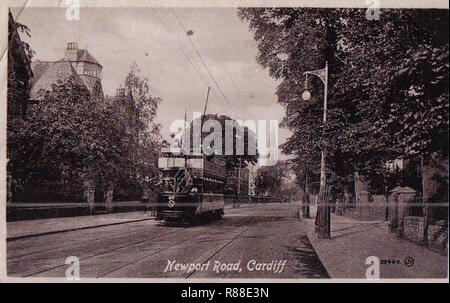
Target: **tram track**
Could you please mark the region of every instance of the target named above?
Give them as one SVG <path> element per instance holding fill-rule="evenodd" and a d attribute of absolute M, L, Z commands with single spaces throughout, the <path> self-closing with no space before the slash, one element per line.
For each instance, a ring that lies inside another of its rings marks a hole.
<path fill-rule="evenodd" d="M 217 228 L 213 230 L 209 230 L 203 231 L 195 235 L 183 240 L 179 241 L 178 242 L 154 251 L 151 253 L 133 260 L 116 268 L 95 277 L 97 278 L 101 278 L 112 273 L 120 270 L 126 267 L 137 263 L 138 262 L 155 255 L 162 253 L 179 245 L 189 241 L 199 236 L 206 235 L 209 233 L 217 232 Z M 223 245 L 207 258 L 203 263 L 206 263 L 218 254 L 230 244 L 237 239 L 251 228 L 253 226 L 249 226 L 231 238 Z M 192 271 L 189 275 L 185 277 L 186 279 L 192 276 L 197 271 Z M 230 229 L 226 229 L 226 231 L 230 231 Z"/>
<path fill-rule="evenodd" d="M 217 255 L 222 251 L 230 244 L 237 239 L 251 228 L 253 226 L 249 226 L 228 241 L 212 254 L 204 261 L 201 263 L 203 264 L 207 263 L 209 261 Z M 193 270 L 184 278 L 187 279 L 193 276 L 194 274 L 198 272 L 198 270 Z"/>
<path fill-rule="evenodd" d="M 7 257 L 8 261 L 14 261 L 19 258 L 26 257 L 37 254 L 52 251 L 60 251 L 68 248 L 80 246 L 80 243 L 74 243 L 74 244 L 62 247 L 53 247 L 38 251 L 31 252 L 20 255 L 14 255 L 16 256 Z M 94 242 L 99 241 L 118 238 L 135 233 L 138 233 L 143 231 L 143 227 L 141 229 L 122 233 L 114 235 L 101 237 L 90 240 L 90 243 Z M 135 223 L 137 222 L 130 222 L 127 224 Z M 105 226 L 100 226 L 97 228 L 101 228 Z M 144 227 L 148 229 L 148 226 Z"/>
<path fill-rule="evenodd" d="M 100 275 L 95 278 L 100 278 L 117 271 L 121 269 L 136 263 L 149 257 L 157 254 L 177 246 L 190 240 L 199 236 L 206 234 L 211 231 L 203 231 L 199 233 L 186 239 L 181 240 L 174 244 L 164 247 L 144 256 L 140 257 L 129 262 L 114 269 Z"/>
<path fill-rule="evenodd" d="M 162 234 L 163 235 L 158 235 L 138 241 L 127 244 L 117 247 L 116 248 L 104 251 L 78 259 L 81 261 L 87 260 L 93 258 L 107 254 L 125 248 L 141 244 L 155 239 L 158 238 L 177 233 L 181 232 L 185 229 L 181 230 L 177 230 Z M 22 277 L 30 277 L 44 273 L 53 270 L 66 266 L 68 265 L 64 263 L 65 264 L 61 264 L 54 266 L 28 274 Z"/>
<path fill-rule="evenodd" d="M 129 220 L 131 221 L 121 222 L 107 223 L 99 225 L 89 226 L 78 227 L 61 230 L 59 230 L 44 232 L 36 234 L 29 234 L 20 236 L 10 237 L 6 239 L 7 242 L 11 242 L 20 240 L 33 238 L 57 234 L 67 233 L 71 232 L 98 228 L 111 226 L 118 225 L 133 223 L 152 220 L 151 218 L 144 218 L 146 219 Z"/>
<path fill-rule="evenodd" d="M 188 228 L 159 227 L 153 224 L 147 230 L 143 227 L 151 223 L 126 224 L 123 229 L 117 227 L 109 231 L 102 229 L 94 230 L 90 232 L 74 233 L 59 237 L 46 237 L 41 240 L 20 241 L 15 249 L 19 250 L 23 247 L 30 247 L 29 256 L 17 257 L 8 261 L 8 275 L 12 277 L 57 277 L 64 278 L 69 265 L 65 263 L 66 257 L 71 255 L 79 258 L 81 271 L 81 278 L 160 278 L 193 279 L 208 277 L 234 277 L 242 275 L 224 271 L 219 275 L 208 265 L 209 270 L 200 269 L 196 267 L 186 271 L 184 267 L 172 267 L 172 265 L 209 264 L 217 265 L 216 260 L 222 264 L 230 263 L 250 257 L 257 259 L 263 255 L 251 252 L 253 246 L 252 241 L 258 241 L 262 239 L 260 230 L 265 228 L 272 230 L 266 223 L 274 221 L 265 212 L 256 213 L 249 211 L 243 215 L 231 216 L 226 220 L 214 221 Z M 279 224 L 283 224 L 277 211 L 273 215 Z M 46 252 L 30 251 L 38 248 L 55 251 Z M 243 271 L 242 276 L 254 276 Z M 58 244 L 62 247 L 53 247 Z M 34 246 L 28 246 L 30 242 Z M 22 251 L 23 255 L 28 252 Z"/>
<path fill-rule="evenodd" d="M 173 234 L 177 234 L 190 229 L 182 228 L 177 228 L 177 230 L 157 235 L 117 247 L 78 259 L 81 261 L 87 260 L 107 254 L 116 251 L 145 243 L 155 239 L 164 237 Z M 45 260 L 49 258 L 47 255 L 41 258 L 27 259 L 27 257 L 40 254 L 51 251 L 57 252 L 66 250 L 72 247 L 78 247 L 81 243 L 78 243 L 58 248 L 53 247 L 48 249 L 32 252 L 18 256 L 8 258 L 9 266 L 12 263 L 17 264 L 17 262 L 25 262 Z M 201 235 L 207 234 L 209 232 L 217 232 L 217 228 L 212 230 L 203 231 L 193 236 L 163 248 L 149 255 L 158 253 L 176 246 Z M 115 235 L 102 237 L 91 240 L 89 243 L 107 240 L 124 237 L 131 234 L 142 232 L 144 230 L 140 229 Z M 23 277 L 29 277 L 37 275 L 60 268 L 68 265 L 61 263 L 59 265 L 53 266 L 24 275 L 19 275 Z M 219 229 L 223 232 L 231 229 L 222 227 Z M 133 261 L 129 264 L 135 263 Z"/>

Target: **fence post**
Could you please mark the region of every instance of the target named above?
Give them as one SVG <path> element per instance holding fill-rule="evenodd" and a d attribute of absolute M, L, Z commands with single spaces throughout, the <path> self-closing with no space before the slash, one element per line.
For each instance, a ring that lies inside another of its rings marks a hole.
<path fill-rule="evenodd" d="M 88 205 L 89 209 L 89 213 L 92 214 L 94 213 L 95 207 L 94 202 L 95 204 L 95 185 L 94 180 L 90 179 L 86 179 L 84 183 L 84 193 L 85 199 Z"/>
<path fill-rule="evenodd" d="M 392 200 L 395 204 L 396 230 L 396 234 L 398 238 L 403 238 L 404 234 L 404 217 L 409 215 L 410 206 L 409 205 L 410 202 L 413 201 L 417 193 L 414 189 L 407 187 L 397 187 L 390 191 L 394 194 L 390 197 L 394 198 L 388 200 Z M 390 227 L 390 231 L 393 231 Z"/>
<path fill-rule="evenodd" d="M 369 191 L 365 190 L 361 190 L 359 193 L 358 205 L 359 211 L 359 215 L 360 219 L 361 217 L 365 219 L 370 219 L 370 214 L 369 195 Z"/>
<path fill-rule="evenodd" d="M 107 186 L 106 193 L 105 202 L 106 206 L 106 210 L 107 212 L 111 212 L 113 209 L 113 189 L 114 191 L 113 183 L 111 182 L 109 182 Z"/>
<path fill-rule="evenodd" d="M 390 196 L 388 202 L 388 207 L 389 209 L 388 214 L 389 224 L 388 226 L 389 232 L 394 232 L 397 230 L 398 226 L 398 195 L 397 188 L 396 188 L 391 191 L 390 192 Z"/>

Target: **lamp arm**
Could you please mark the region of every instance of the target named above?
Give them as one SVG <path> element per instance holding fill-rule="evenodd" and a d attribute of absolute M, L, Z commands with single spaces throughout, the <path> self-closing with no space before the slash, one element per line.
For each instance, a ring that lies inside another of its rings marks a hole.
<path fill-rule="evenodd" d="M 313 75 L 317 77 L 322 81 L 324 85 L 326 84 L 328 71 L 327 67 L 319 70 L 307 71 L 302 74 L 306 76 L 306 77 L 309 75 Z"/>

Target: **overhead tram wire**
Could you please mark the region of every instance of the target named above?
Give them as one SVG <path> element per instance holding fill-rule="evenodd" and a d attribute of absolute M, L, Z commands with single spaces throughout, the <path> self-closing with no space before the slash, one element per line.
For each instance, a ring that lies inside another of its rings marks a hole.
<path fill-rule="evenodd" d="M 231 103 L 223 92 L 223 91 L 211 72 L 200 53 L 190 37 L 188 35 L 187 37 L 201 61 L 218 90 L 223 97 L 226 102 L 235 116 L 235 118 L 242 120 L 236 112 L 231 104 Z M 171 8 L 171 10 L 178 22 L 178 23 L 185 33 L 187 31 L 173 8 Z"/>
<path fill-rule="evenodd" d="M 239 115 L 236 112 L 231 104 L 231 103 L 226 96 L 218 83 L 208 67 L 202 56 L 190 37 L 188 35 L 187 37 L 190 43 L 199 57 L 200 60 L 210 76 L 218 90 L 228 105 L 235 116 L 236 117 L 240 119 Z M 186 32 L 186 28 L 184 26 L 173 8 L 171 8 L 171 10 L 181 28 L 182 28 L 184 32 Z"/>
<path fill-rule="evenodd" d="M 203 73 L 200 68 L 195 65 L 193 61 L 184 49 L 180 42 L 178 40 L 176 36 L 162 19 L 161 17 L 156 11 L 154 7 L 151 7 L 153 13 L 157 18 L 158 20 L 163 26 L 170 35 L 180 50 L 187 59 L 194 69 L 198 74 L 202 81 L 205 83 L 206 87 L 210 87 L 212 85 L 206 80 L 207 78 Z M 191 102 L 188 103 L 191 105 Z M 222 107 L 220 104 L 218 105 Z"/>

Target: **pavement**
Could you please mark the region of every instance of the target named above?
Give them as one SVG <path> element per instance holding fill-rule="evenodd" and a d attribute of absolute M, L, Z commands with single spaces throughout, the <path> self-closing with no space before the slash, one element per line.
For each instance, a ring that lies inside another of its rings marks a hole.
<path fill-rule="evenodd" d="M 25 238 L 7 242 L 7 275 L 11 278 L 18 277 L 47 278 L 64 277 L 68 268 L 66 261 L 69 256 L 74 256 L 79 259 L 81 279 L 88 278 L 166 278 L 171 279 L 238 278 L 242 279 L 251 278 L 263 279 L 268 278 L 298 279 L 303 278 L 328 278 L 329 276 L 311 245 L 306 234 L 305 224 L 298 219 L 298 204 L 291 203 L 277 204 L 254 205 L 250 207 L 227 208 L 223 220 L 206 220 L 194 226 L 186 227 L 159 224 L 153 220 L 146 220 L 106 226 L 102 226 Z"/>
<path fill-rule="evenodd" d="M 314 232 L 314 222 L 316 207 L 312 207 L 312 219 L 302 219 L 306 224 L 307 236 L 331 278 L 357 278 L 362 279 L 366 278 L 366 271 L 369 266 L 365 264 L 368 256 L 377 256 L 380 261 L 380 279 L 414 279 L 425 278 L 448 279 L 448 256 L 436 252 L 407 240 L 397 239 L 395 234 L 388 233 L 388 226 L 386 221 L 361 221 L 331 214 L 331 239 L 318 239 Z M 404 260 L 414 260 L 412 265 Z"/>

